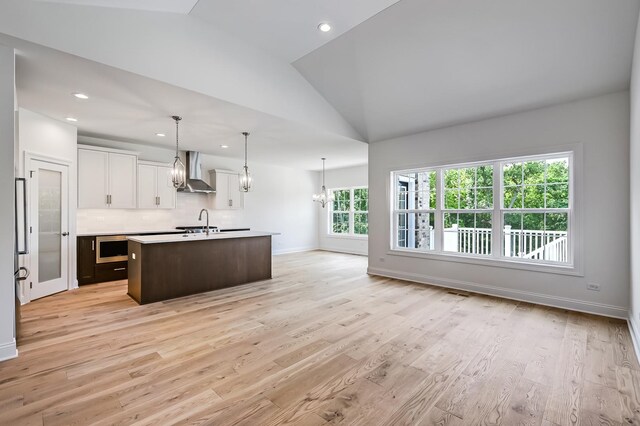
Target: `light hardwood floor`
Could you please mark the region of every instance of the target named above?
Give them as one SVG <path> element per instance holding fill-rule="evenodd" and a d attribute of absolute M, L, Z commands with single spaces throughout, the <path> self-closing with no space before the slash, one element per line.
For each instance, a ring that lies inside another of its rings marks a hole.
<path fill-rule="evenodd" d="M 0 364 L 0 423 L 9 425 L 164 424 L 267 425 L 285 424 L 434 425 L 500 424 L 507 425 L 640 424 L 640 371 L 625 322 L 621 321 L 478 295 L 450 294 L 446 289 L 366 276 L 366 258 L 321 252 L 275 256 L 273 280 L 140 307 L 127 297 L 125 282 L 99 284 L 36 301 L 24 307 L 19 358 Z"/>

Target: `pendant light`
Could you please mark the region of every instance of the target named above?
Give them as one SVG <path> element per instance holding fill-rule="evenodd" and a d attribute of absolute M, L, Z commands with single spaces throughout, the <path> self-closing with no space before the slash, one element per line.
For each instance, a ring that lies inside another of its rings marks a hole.
<path fill-rule="evenodd" d="M 172 180 L 174 188 L 180 188 L 184 187 L 185 183 L 186 173 L 186 169 L 184 164 L 181 160 L 179 154 L 179 133 L 178 135 L 179 122 L 182 118 L 179 116 L 171 116 L 176 123 L 176 153 L 173 165 L 172 174 Z"/>
<path fill-rule="evenodd" d="M 325 185 L 325 164 L 326 158 L 322 158 L 322 164 L 323 162 L 322 171 L 322 185 L 320 193 L 313 195 L 313 201 L 321 204 L 322 208 L 324 208 L 326 204 L 332 203 L 334 200 L 334 195 L 328 192 Z"/>
<path fill-rule="evenodd" d="M 242 192 L 249 192 L 251 187 L 252 182 L 252 178 L 247 165 L 247 139 L 250 133 L 246 132 L 241 132 L 244 136 L 245 140 L 245 160 L 243 169 L 240 173 L 239 182 L 239 190 Z"/>

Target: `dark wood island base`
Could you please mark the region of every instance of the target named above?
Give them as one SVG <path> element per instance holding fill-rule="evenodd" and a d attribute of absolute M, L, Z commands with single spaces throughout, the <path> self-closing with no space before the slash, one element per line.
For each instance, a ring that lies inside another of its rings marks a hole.
<path fill-rule="evenodd" d="M 128 245 L 129 259 L 128 295 L 140 304 L 146 304 L 272 278 L 271 235 L 223 239 L 207 238 L 192 240 L 147 244 L 129 239 Z"/>

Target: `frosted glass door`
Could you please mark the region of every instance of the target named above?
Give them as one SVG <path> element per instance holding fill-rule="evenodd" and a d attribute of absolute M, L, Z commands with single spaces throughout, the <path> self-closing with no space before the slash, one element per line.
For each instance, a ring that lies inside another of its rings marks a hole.
<path fill-rule="evenodd" d="M 61 233 L 61 198 L 62 172 L 41 169 L 38 175 L 38 220 L 39 224 L 38 235 L 38 282 L 44 282 L 59 278 L 61 277 L 61 242 L 62 238 Z"/>
<path fill-rule="evenodd" d="M 55 164 L 37 160 L 31 160 L 31 220 L 32 226 L 31 237 L 33 250 L 31 263 L 33 271 L 33 280 L 31 284 L 31 300 L 68 289 L 68 241 L 69 237 L 68 228 L 68 166 Z"/>

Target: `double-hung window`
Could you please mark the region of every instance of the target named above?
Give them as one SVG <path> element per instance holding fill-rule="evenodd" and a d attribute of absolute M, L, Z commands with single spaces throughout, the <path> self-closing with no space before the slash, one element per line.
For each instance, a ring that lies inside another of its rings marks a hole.
<path fill-rule="evenodd" d="M 570 156 L 558 156 L 548 158 L 515 160 L 502 162 L 502 207 L 501 212 L 503 225 L 503 256 L 508 257 L 516 257 L 536 261 L 567 263 L 571 262 L 569 226 L 571 213 L 570 202 Z"/>
<path fill-rule="evenodd" d="M 404 173 L 397 173 L 395 180 L 395 205 L 394 214 L 396 247 L 424 251 L 434 250 L 435 246 L 434 231 L 436 207 L 436 170 L 418 170 Z"/>
<path fill-rule="evenodd" d="M 333 235 L 358 236 L 364 236 L 368 235 L 368 188 L 364 187 L 356 187 L 352 188 L 336 189 L 331 190 L 334 200 L 330 207 L 329 215 L 330 219 L 329 228 L 329 233 Z"/>
<path fill-rule="evenodd" d="M 392 208 L 392 249 L 396 250 L 512 261 L 567 266 L 573 266 L 572 204 L 573 152 L 502 159 L 475 163 L 450 165 L 392 172 L 393 203 Z"/>

